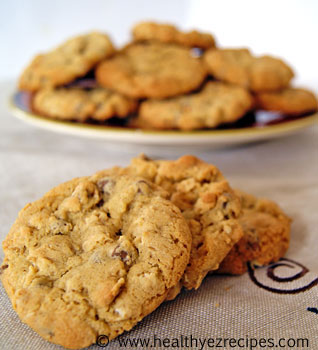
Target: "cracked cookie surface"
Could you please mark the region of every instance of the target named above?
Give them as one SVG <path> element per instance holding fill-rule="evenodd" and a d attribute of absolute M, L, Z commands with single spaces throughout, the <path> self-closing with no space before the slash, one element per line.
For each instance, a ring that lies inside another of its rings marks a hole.
<path fill-rule="evenodd" d="M 203 49 L 215 48 L 215 40 L 213 36 L 208 33 L 204 33 L 194 30 L 187 32 L 180 31 L 176 26 L 169 24 L 158 23 L 150 22 L 140 22 L 132 30 L 134 41 L 144 41 L 148 40 L 151 41 L 155 40 L 164 43 L 172 43 L 182 45 L 188 47 L 195 47 Z"/>
<path fill-rule="evenodd" d="M 118 117 L 123 118 L 136 111 L 138 106 L 137 101 L 113 91 L 103 88 L 95 88 L 87 90 L 79 88 L 73 88 L 60 88 L 40 90 L 33 96 L 32 105 L 35 111 L 45 116 L 57 119 L 83 121 L 90 119 L 99 121 L 103 121 L 113 117 Z"/>
<path fill-rule="evenodd" d="M 103 334 L 112 339 L 124 331 L 132 328 L 135 324 L 152 311 L 165 299 L 169 289 L 179 281 L 188 262 L 191 243 L 191 238 L 188 226 L 177 207 L 164 198 L 165 192 L 143 178 L 128 176 L 110 176 L 102 171 L 90 177 L 77 178 L 56 187 L 39 200 L 27 205 L 20 213 L 3 244 L 5 256 L 1 269 L 1 280 L 14 307 L 21 319 L 47 340 L 71 348 L 83 348 L 95 342 L 98 335 Z"/>
<path fill-rule="evenodd" d="M 277 261 L 285 254 L 288 248 L 290 239 L 290 219 L 275 202 L 266 199 L 258 198 L 238 190 L 234 191 L 240 196 L 242 205 L 242 212 L 239 221 L 242 226 L 244 234 L 238 243 L 234 246 L 221 264 L 218 273 L 237 274 L 242 274 L 247 271 L 247 263 L 250 262 L 254 265 L 259 266 L 267 265 Z"/>
<path fill-rule="evenodd" d="M 234 122 L 241 117 L 252 108 L 253 103 L 253 99 L 249 92 L 243 88 L 238 86 L 226 84 L 219 82 L 208 82 L 201 90 L 195 93 L 163 100 L 147 100 L 141 103 L 139 115 L 133 122 L 139 127 L 143 128 L 166 129 L 174 129 L 189 130 L 205 128 L 212 128 L 224 123 Z"/>
<path fill-rule="evenodd" d="M 180 284 L 189 289 L 198 288 L 209 271 L 218 269 L 219 265 L 234 245 L 242 236 L 242 229 L 237 219 L 240 213 L 240 202 L 226 180 L 218 169 L 214 166 L 204 162 L 193 156 L 184 156 L 175 161 L 161 160 L 151 160 L 143 155 L 132 160 L 131 165 L 121 170 L 117 168 L 113 171 L 137 175 L 149 180 L 158 185 L 168 192 L 170 201 L 179 208 L 189 225 L 192 237 L 192 244 L 190 260 Z M 168 298 L 171 299 L 175 294 L 174 290 L 178 290 L 178 286 L 174 286 L 169 292 Z"/>
<path fill-rule="evenodd" d="M 305 89 L 295 88 L 287 88 L 279 91 L 260 93 L 255 96 L 256 103 L 257 107 L 261 109 L 273 111 L 277 111 L 282 113 L 292 115 L 303 114 L 317 111 L 318 108 L 317 99 L 313 93 Z"/>
<path fill-rule="evenodd" d="M 174 45 L 152 42 L 154 43 L 137 43 L 129 45 L 113 57 L 104 61 L 97 66 L 96 73 L 97 80 L 101 86 L 117 91 L 125 95 L 136 98 L 161 98 L 173 96 L 187 92 L 197 88 L 203 81 L 206 76 L 206 69 L 200 57 L 194 57 L 189 49 Z"/>
<path fill-rule="evenodd" d="M 59 86 L 66 84 L 74 80 L 75 78 L 83 76 L 94 67 L 97 63 L 113 54 L 115 50 L 112 43 L 107 35 L 97 32 L 93 32 L 88 34 L 75 37 L 67 41 L 55 49 L 47 53 L 36 56 L 29 65 L 23 72 L 19 80 L 19 87 L 21 90 L 36 91 L 43 88 Z"/>
<path fill-rule="evenodd" d="M 216 49 L 214 50 L 208 50 L 204 55 L 204 60 L 208 70 L 216 79 L 230 83 L 239 85 L 253 91 L 270 91 L 282 89 L 287 87 L 294 74 L 292 70 L 285 62 L 280 59 L 269 56 L 254 57 L 248 49 Z"/>

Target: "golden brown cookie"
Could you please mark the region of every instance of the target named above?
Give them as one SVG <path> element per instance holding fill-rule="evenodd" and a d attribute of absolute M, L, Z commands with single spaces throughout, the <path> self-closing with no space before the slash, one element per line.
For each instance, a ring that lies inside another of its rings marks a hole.
<path fill-rule="evenodd" d="M 170 288 L 178 283 L 188 263 L 191 244 L 191 237 L 188 226 L 178 208 L 163 197 L 167 194 L 146 179 L 129 176 L 112 176 L 103 171 L 92 176 L 74 179 L 56 187 L 39 200 L 27 205 L 20 213 L 3 244 L 5 256 L 1 269 L 1 279 L 14 308 L 23 322 L 31 327 L 45 339 L 68 348 L 75 349 L 86 347 L 95 342 L 97 336 L 103 334 L 112 339 L 126 330 L 130 330 L 135 324 L 152 311 L 165 299 Z"/>
<path fill-rule="evenodd" d="M 194 30 L 189 32 L 184 32 L 179 30 L 176 26 L 169 24 L 162 24 L 151 22 L 139 22 L 132 30 L 134 41 L 158 41 L 164 43 L 169 43 L 182 45 L 188 47 L 195 47 L 203 49 L 215 48 L 215 41 L 214 37 L 210 34 L 206 33 L 202 33 L 198 31 Z"/>
<path fill-rule="evenodd" d="M 137 101 L 113 91 L 103 88 L 95 88 L 87 90 L 78 88 L 56 88 L 54 89 L 46 89 L 38 91 L 34 96 L 32 101 L 33 109 L 40 114 L 49 117 L 57 119 L 68 120 L 84 121 L 88 119 L 103 121 L 115 116 L 122 118 L 136 111 L 138 106 Z"/>
<path fill-rule="evenodd" d="M 216 79 L 227 82 L 239 85 L 253 91 L 270 91 L 282 89 L 287 87 L 294 74 L 291 68 L 284 62 L 280 59 L 269 56 L 254 57 L 248 49 L 217 49 L 215 50 L 208 50 L 204 55 L 204 60 L 208 70 Z"/>
<path fill-rule="evenodd" d="M 253 98 L 248 91 L 241 87 L 217 82 L 208 82 L 201 90 L 195 93 L 163 100 L 147 100 L 141 103 L 138 117 L 135 121 L 136 126 L 141 128 L 164 129 L 174 129 L 189 130 L 205 128 L 212 128 L 224 123 L 228 123 L 233 122 L 240 118 L 253 107 Z"/>
<path fill-rule="evenodd" d="M 67 41 L 57 48 L 47 53 L 36 56 L 30 64 L 24 71 L 21 76 L 19 82 L 19 88 L 23 90 L 34 91 L 44 88 L 64 85 L 74 80 L 75 78 L 83 76 L 94 67 L 97 63 L 113 54 L 115 50 L 112 43 L 107 35 L 97 32 L 93 32 L 89 34 L 78 36 Z"/>
<path fill-rule="evenodd" d="M 158 185 L 168 192 L 169 198 L 181 211 L 188 223 L 192 234 L 192 244 L 190 260 L 181 282 L 187 289 L 198 288 L 206 275 L 209 271 L 218 269 L 219 265 L 234 245 L 243 235 L 238 219 L 240 212 L 240 202 L 221 173 L 215 166 L 208 164 L 193 156 L 187 155 L 174 161 L 162 160 L 151 160 L 144 156 L 132 159 L 131 165 L 124 169 L 116 169 L 112 171 L 138 175 Z M 174 286 L 167 297 L 171 300 L 182 286 Z"/>
<path fill-rule="evenodd" d="M 203 81 L 206 76 L 206 69 L 200 57 L 194 57 L 189 49 L 174 45 L 163 44 L 158 43 L 137 43 L 128 46 L 115 56 L 99 64 L 96 70 L 96 78 L 100 85 L 122 93 L 122 94 L 136 98 L 163 98 L 185 93 L 197 88 Z"/>
<path fill-rule="evenodd" d="M 247 271 L 247 263 L 249 262 L 253 265 L 260 266 L 267 265 L 280 259 L 286 252 L 288 248 L 290 239 L 290 220 L 277 204 L 272 201 L 265 199 L 259 199 L 251 195 L 236 190 L 236 194 L 240 196 L 242 205 L 242 212 L 239 221 L 243 229 L 244 235 L 236 245 L 234 246 L 221 264 L 217 272 L 231 274 L 242 274 Z"/>
<path fill-rule="evenodd" d="M 286 114 L 294 115 L 298 115 L 317 111 L 318 106 L 316 97 L 312 92 L 304 89 L 296 88 L 287 88 L 282 90 L 273 92 L 268 92 L 260 93 L 255 96 L 256 102 L 257 107 L 261 109 L 272 111 L 277 111 Z"/>

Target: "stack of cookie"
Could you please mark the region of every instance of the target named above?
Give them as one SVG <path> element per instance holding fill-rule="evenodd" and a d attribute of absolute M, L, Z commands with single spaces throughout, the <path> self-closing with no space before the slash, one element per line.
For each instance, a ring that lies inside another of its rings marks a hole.
<path fill-rule="evenodd" d="M 134 159 L 128 167 L 103 170 L 89 177 L 77 178 L 58 186 L 50 191 L 41 199 L 26 206 L 20 213 L 3 244 L 5 255 L 1 268 L 1 279 L 13 306 L 22 320 L 47 340 L 73 349 L 86 347 L 95 342 L 97 337 L 102 334 L 111 339 L 128 330 L 163 302 L 175 298 L 182 288 L 197 289 L 208 272 L 238 274 L 245 273 L 248 261 L 251 265 L 263 265 L 277 260 L 285 254 L 289 243 L 290 220 L 275 203 L 233 190 L 222 174 L 214 165 L 208 164 L 193 156 L 184 156 L 175 161 L 161 160 L 152 160 L 143 155 Z"/>
<path fill-rule="evenodd" d="M 290 87 L 290 82 L 294 75 L 292 69 L 280 59 L 268 56 L 256 57 L 248 49 L 222 49 L 216 48 L 215 40 L 211 34 L 194 31 L 182 32 L 172 25 L 143 22 L 132 28 L 133 41 L 117 52 L 106 34 L 94 33 L 73 38 L 51 52 L 37 56 L 22 74 L 19 85 L 20 89 L 33 92 L 33 109 L 40 114 L 52 118 L 83 122 L 94 121 L 103 122 L 113 117 L 125 119 L 129 126 L 150 129 L 173 129 L 188 130 L 214 128 L 223 124 L 235 122 L 251 110 L 260 109 L 278 112 L 289 115 L 303 115 L 317 110 L 317 100 L 311 92 L 303 89 Z M 93 85 L 84 85 L 88 73 L 93 79 Z M 82 79 L 81 85 L 77 79 Z"/>

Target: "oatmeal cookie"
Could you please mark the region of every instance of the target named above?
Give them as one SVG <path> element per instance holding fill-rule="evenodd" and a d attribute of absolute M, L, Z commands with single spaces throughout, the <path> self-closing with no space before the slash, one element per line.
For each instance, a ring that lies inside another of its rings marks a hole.
<path fill-rule="evenodd" d="M 270 91 L 282 89 L 287 87 L 294 74 L 291 68 L 284 62 L 280 59 L 269 56 L 254 57 L 248 49 L 217 49 L 215 50 L 208 50 L 204 55 L 204 60 L 208 70 L 216 79 L 227 82 L 239 85 L 253 91 Z"/>
<path fill-rule="evenodd" d="M 197 289 L 208 272 L 212 270 L 216 270 L 234 245 L 243 235 L 238 219 L 240 212 L 240 202 L 221 173 L 215 166 L 208 164 L 193 156 L 188 155 L 182 157 L 175 161 L 161 160 L 151 160 L 144 156 L 134 158 L 129 167 L 120 170 L 124 173 L 138 175 L 158 185 L 168 192 L 169 198 L 181 211 L 188 223 L 192 236 L 192 244 L 190 260 L 180 284 L 175 286 L 169 291 L 168 300 L 177 295 L 182 285 L 189 289 Z M 113 171 L 121 172 L 118 168 Z"/>
<path fill-rule="evenodd" d="M 19 82 L 19 87 L 21 90 L 36 91 L 43 88 L 60 86 L 68 83 L 79 77 L 83 76 L 93 68 L 97 63 L 113 54 L 115 50 L 112 43 L 107 35 L 97 32 L 93 32 L 89 34 L 78 36 L 67 41 L 57 48 L 50 52 L 36 56 L 28 67 L 24 71 L 21 76 Z"/>
<path fill-rule="evenodd" d="M 298 115 L 317 111 L 317 100 L 314 94 L 310 91 L 304 89 L 296 88 L 287 88 L 282 90 L 273 92 L 266 92 L 257 94 L 255 98 L 257 107 L 261 109 L 273 111 L 277 111 L 285 114 L 294 115 Z"/>
<path fill-rule="evenodd" d="M 27 205 L 20 213 L 3 244 L 5 256 L 1 269 L 1 279 L 14 308 L 22 320 L 48 341 L 73 349 L 86 347 L 95 342 L 98 335 L 103 334 L 112 339 L 126 330 L 130 330 L 135 324 L 152 311 L 165 299 L 170 288 L 177 284 L 187 266 L 191 245 L 191 237 L 188 226 L 179 209 L 163 197 L 167 194 L 146 179 L 124 175 L 111 176 L 104 172 L 100 172 L 92 176 L 74 179 L 55 188 L 49 192 L 41 199 Z"/>
<path fill-rule="evenodd" d="M 290 220 L 277 204 L 272 201 L 265 199 L 258 199 L 253 196 L 240 191 L 236 190 L 236 194 L 240 196 L 242 205 L 242 213 L 239 219 L 243 229 L 244 235 L 236 245 L 234 246 L 221 264 L 217 272 L 231 274 L 242 274 L 247 271 L 247 263 L 250 262 L 254 265 L 259 266 L 267 265 L 277 261 L 285 254 L 288 248 L 290 239 Z"/>
<path fill-rule="evenodd" d="M 203 81 L 207 73 L 204 65 L 200 57 L 194 57 L 189 49 L 183 47 L 155 42 L 157 43 L 138 43 L 129 45 L 112 58 L 104 61 L 97 66 L 96 73 L 97 80 L 101 86 L 117 91 L 125 95 L 135 98 L 160 98 L 169 97 L 188 92 L 198 87 Z"/>
<path fill-rule="evenodd" d="M 141 103 L 138 117 L 135 122 L 136 126 L 143 128 L 166 129 L 174 129 L 189 130 L 205 128 L 212 128 L 224 123 L 228 123 L 233 122 L 240 118 L 253 107 L 253 99 L 250 93 L 243 88 L 238 86 L 225 84 L 220 82 L 208 82 L 200 91 L 192 94 L 172 98 L 164 100 L 147 100 Z"/>
<path fill-rule="evenodd" d="M 134 41 L 158 41 L 164 43 L 170 43 L 182 45 L 188 47 L 196 47 L 202 49 L 207 49 L 215 47 L 215 41 L 214 37 L 210 34 L 206 33 L 202 33 L 198 31 L 194 30 L 189 32 L 184 32 L 179 30 L 176 26 L 169 24 L 162 24 L 151 22 L 140 22 L 132 30 Z"/>
<path fill-rule="evenodd" d="M 138 106 L 137 101 L 133 99 L 104 88 L 95 88 L 87 90 L 79 88 L 56 88 L 54 89 L 46 89 L 38 91 L 33 97 L 32 106 L 35 111 L 42 115 L 56 119 L 82 121 L 89 119 L 93 119 L 99 121 L 103 121 L 115 116 L 122 118 L 136 111 Z"/>

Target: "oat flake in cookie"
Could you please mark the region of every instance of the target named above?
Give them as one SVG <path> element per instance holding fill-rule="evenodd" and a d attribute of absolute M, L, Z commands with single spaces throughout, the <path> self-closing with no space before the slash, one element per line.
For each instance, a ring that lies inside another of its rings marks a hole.
<path fill-rule="evenodd" d="M 162 197 L 166 193 L 142 178 L 127 176 L 110 176 L 104 171 L 89 177 L 77 178 L 56 187 L 39 200 L 27 205 L 20 213 L 3 244 L 5 256 L 1 269 L 1 279 L 14 308 L 21 319 L 44 338 L 54 343 L 73 349 L 86 347 L 95 342 L 98 335 L 103 334 L 113 339 L 124 331 L 132 328 L 135 324 L 152 311 L 165 299 L 169 289 L 178 283 L 188 262 L 191 243 L 191 236 L 186 222 L 177 207 Z"/>
<path fill-rule="evenodd" d="M 130 166 L 124 169 L 114 169 L 114 173 L 120 171 L 141 176 L 160 186 L 169 193 L 169 198 L 181 211 L 188 223 L 192 237 L 192 244 L 190 260 L 181 282 L 187 289 L 198 288 L 206 275 L 209 271 L 218 269 L 219 265 L 234 245 L 243 235 L 242 228 L 238 221 L 240 210 L 240 200 L 221 173 L 215 166 L 208 164 L 193 156 L 187 155 L 174 161 L 162 160 L 151 160 L 144 156 L 133 159 Z M 174 286 L 167 297 L 171 300 L 177 293 L 180 288 Z"/>

